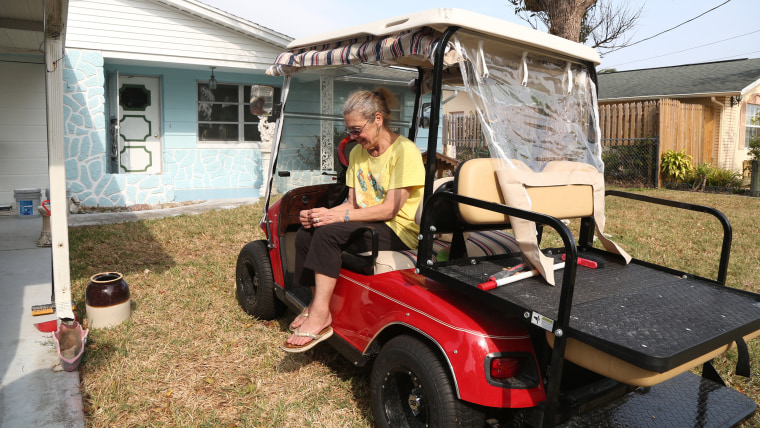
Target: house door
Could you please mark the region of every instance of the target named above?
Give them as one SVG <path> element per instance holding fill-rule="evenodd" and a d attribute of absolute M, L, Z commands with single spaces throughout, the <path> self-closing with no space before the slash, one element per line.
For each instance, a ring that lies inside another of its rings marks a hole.
<path fill-rule="evenodd" d="M 120 173 L 142 173 L 157 174 L 162 172 L 162 156 L 160 104 L 160 82 L 158 77 L 151 77 L 119 75 L 118 80 L 118 168 Z"/>

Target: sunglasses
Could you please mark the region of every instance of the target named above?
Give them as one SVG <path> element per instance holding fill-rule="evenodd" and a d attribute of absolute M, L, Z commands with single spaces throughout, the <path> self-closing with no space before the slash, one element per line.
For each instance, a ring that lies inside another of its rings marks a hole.
<path fill-rule="evenodd" d="M 353 139 L 357 138 L 362 132 L 371 119 L 370 117 L 361 128 L 355 129 L 347 129 L 345 130 L 345 134 L 349 137 Z"/>

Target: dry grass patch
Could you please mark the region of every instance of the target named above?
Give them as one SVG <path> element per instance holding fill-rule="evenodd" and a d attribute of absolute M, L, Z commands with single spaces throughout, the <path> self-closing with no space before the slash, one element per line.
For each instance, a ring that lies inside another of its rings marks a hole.
<path fill-rule="evenodd" d="M 259 322 L 249 317 L 236 305 L 234 275 L 237 252 L 249 241 L 264 238 L 258 224 L 262 209 L 260 204 L 229 210 L 157 220 L 70 229 L 73 292 L 79 308 L 84 308 L 84 290 L 91 275 L 105 271 L 120 271 L 131 287 L 134 314 L 129 321 L 111 330 L 91 330 L 81 370 L 87 427 L 134 426 L 207 426 L 270 427 L 274 426 L 371 427 L 367 370 L 356 368 L 325 345 L 301 355 L 286 355 L 277 348 L 287 335 L 286 327 L 293 315 L 269 322 Z M 715 278 L 720 247 L 718 236 L 721 231 L 716 222 L 703 214 L 694 215 L 617 198 L 608 198 L 608 232 L 636 258 Z M 731 286 L 760 292 L 760 234 L 756 226 L 760 200 L 754 198 L 649 190 L 640 193 L 716 207 L 727 215 L 734 227 L 734 243 L 727 282 Z M 734 376 L 735 352 L 719 358 L 716 365 L 728 384 L 760 402 L 760 343 L 749 343 L 754 375 L 750 380 Z M 760 416 L 756 416 L 744 426 L 760 426 Z"/>
<path fill-rule="evenodd" d="M 84 308 L 84 291 L 91 275 L 104 271 L 120 271 L 129 285 L 133 303 L 133 318 L 116 328 L 91 330 L 81 370 L 87 426 L 98 427 L 122 426 L 219 426 L 262 427 L 283 426 L 370 426 L 366 374 L 323 346 L 303 355 L 286 355 L 277 348 L 286 337 L 286 326 L 290 316 L 275 321 L 259 322 L 246 315 L 238 306 L 235 297 L 234 273 L 237 254 L 246 242 L 264 237 L 257 224 L 263 207 L 258 204 L 230 210 L 158 220 L 70 229 L 73 292 L 80 308 Z"/>

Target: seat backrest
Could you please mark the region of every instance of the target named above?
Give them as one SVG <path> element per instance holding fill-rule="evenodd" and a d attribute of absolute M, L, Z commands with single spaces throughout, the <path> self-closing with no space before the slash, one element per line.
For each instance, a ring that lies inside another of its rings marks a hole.
<path fill-rule="evenodd" d="M 497 171 L 512 181 L 522 183 L 531 203 L 531 207 L 517 207 L 553 216 L 561 219 L 593 216 L 593 186 L 586 184 L 568 184 L 568 175 L 573 169 L 588 172 L 587 165 L 571 162 L 556 161 L 548 163 L 542 172 L 536 173 L 520 161 L 511 160 L 512 167 L 503 159 L 490 158 L 471 159 L 462 164 L 455 177 L 455 190 L 456 194 L 495 203 L 509 205 L 502 191 Z M 460 203 L 458 209 L 462 220 L 470 224 L 501 224 L 509 222 L 508 216 L 495 212 Z"/>
<path fill-rule="evenodd" d="M 432 192 L 434 193 L 445 184 L 454 180 L 454 177 L 446 177 L 440 178 L 434 181 Z M 424 198 L 419 205 L 415 215 L 415 221 L 417 225 L 420 225 L 423 208 L 423 204 Z"/>

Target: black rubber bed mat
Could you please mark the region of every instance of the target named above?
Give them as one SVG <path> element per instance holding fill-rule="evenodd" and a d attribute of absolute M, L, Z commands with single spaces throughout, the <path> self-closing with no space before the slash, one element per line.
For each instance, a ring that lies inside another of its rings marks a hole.
<path fill-rule="evenodd" d="M 619 427 L 642 428 L 729 427 L 734 426 L 754 413 L 757 404 L 742 393 L 688 372 L 650 388 L 643 388 L 628 394 L 601 407 L 571 419 L 560 426 L 564 428 L 599 428 Z"/>
<path fill-rule="evenodd" d="M 578 266 L 569 326 L 564 330 L 567 335 L 647 370 L 664 372 L 744 336 L 760 328 L 760 295 L 723 286 L 716 282 L 701 278 L 679 276 L 635 260 L 625 266 L 616 255 L 594 251 L 578 255 L 598 261 L 603 265 L 596 269 Z M 540 277 L 529 278 L 488 291 L 478 290 L 477 285 L 487 280 L 489 275 L 515 265 L 519 260 L 502 258 L 466 261 L 462 263 L 442 264 L 425 270 L 424 274 L 439 282 L 469 291 L 497 309 L 531 317 L 538 326 L 551 331 L 553 322 L 557 320 L 562 284 L 562 270 L 555 271 L 556 286 L 550 286 Z"/>

